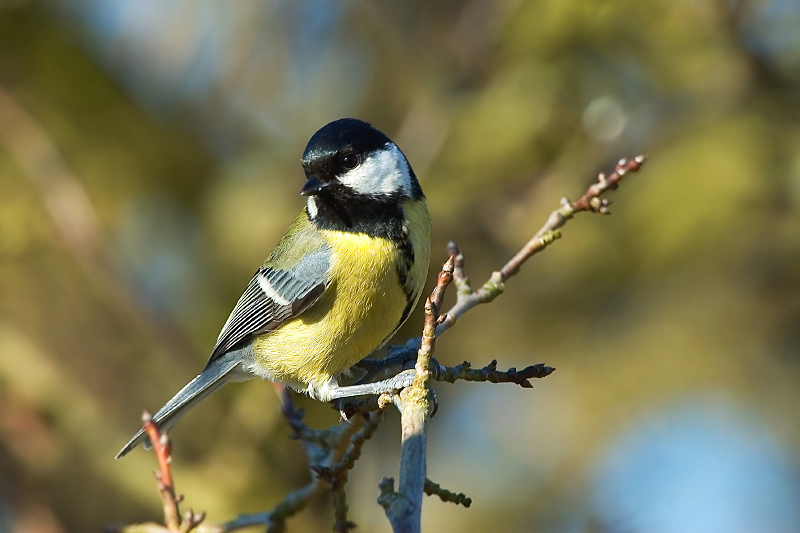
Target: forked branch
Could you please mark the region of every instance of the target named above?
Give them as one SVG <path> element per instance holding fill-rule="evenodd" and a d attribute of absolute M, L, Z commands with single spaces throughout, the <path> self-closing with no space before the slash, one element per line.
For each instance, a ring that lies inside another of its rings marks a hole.
<path fill-rule="evenodd" d="M 437 327 L 437 335 L 442 334 L 453 326 L 461 316 L 476 305 L 491 302 L 504 291 L 506 281 L 517 273 L 522 265 L 534 255 L 542 251 L 561 237 L 560 228 L 577 213 L 587 211 L 605 215 L 609 214 L 610 201 L 601 197 L 606 191 L 617 188 L 624 177 L 639 170 L 646 160 L 646 155 L 640 155 L 630 160 L 622 159 L 617 164 L 613 172 L 607 176 L 603 173 L 599 173 L 597 181 L 590 186 L 581 198 L 572 203 L 567 197 L 562 198 L 560 207 L 552 212 L 545 223 L 523 247 L 500 269 L 494 272 L 481 288 L 473 290 L 471 283 L 464 270 L 465 258 L 454 241 L 448 245 L 448 255 L 455 256 L 454 279 L 457 289 L 457 302 L 446 312 L 446 319 Z"/>
<path fill-rule="evenodd" d="M 600 197 L 607 191 L 617 188 L 624 177 L 639 170 L 645 161 L 645 155 L 629 160 L 621 160 L 610 175 L 600 174 L 597 181 L 574 203 L 563 197 L 560 207 L 552 212 L 543 226 L 502 268 L 494 272 L 479 289 L 474 290 L 464 268 L 464 256 L 453 241 L 448 246 L 449 259 L 439 274 L 437 284 L 425 305 L 425 319 L 422 337 L 410 340 L 405 346 L 390 347 L 386 360 L 367 359 L 358 364 L 370 376 L 386 368 L 401 367 L 416 359 L 413 384 L 398 392 L 351 402 L 345 410 L 348 419 L 325 430 L 310 429 L 303 423 L 303 413 L 295 408 L 289 393 L 285 391 L 282 411 L 292 430 L 292 437 L 300 441 L 309 459 L 311 479 L 305 486 L 291 493 L 277 507 L 262 513 L 241 516 L 224 524 L 201 524 L 204 516 L 190 511 L 181 519 L 169 465 L 169 446 L 165 435 L 160 435 L 154 423 L 146 416 L 145 425 L 159 461 L 158 486 L 164 503 L 165 525 L 142 524 L 114 530 L 124 533 L 189 533 L 225 533 L 260 524 L 272 533 L 285 531 L 287 520 L 329 489 L 333 495 L 335 522 L 333 531 L 348 531 L 356 525 L 348 519 L 345 489 L 349 473 L 354 466 L 366 441 L 372 436 L 383 418 L 383 408 L 392 403 L 401 410 L 402 440 L 399 483 L 396 492 L 392 478 L 381 479 L 378 503 L 382 505 L 395 532 L 419 532 L 423 494 L 438 495 L 443 501 L 470 506 L 471 498 L 444 489 L 426 478 L 426 436 L 427 424 L 435 409 L 435 398 L 430 387 L 431 380 L 453 382 L 459 380 L 517 384 L 524 388 L 531 388 L 530 379 L 546 377 L 553 372 L 553 368 L 538 364 L 519 370 L 498 371 L 496 360 L 482 369 L 473 369 L 468 361 L 453 367 L 441 366 L 433 357 L 436 339 L 455 325 L 462 315 L 477 305 L 492 301 L 504 291 L 506 281 L 517 273 L 524 263 L 561 237 L 559 229 L 578 212 L 587 211 L 609 215 L 609 201 Z M 452 281 L 457 287 L 457 302 L 444 314 L 440 313 L 444 292 Z"/>
<path fill-rule="evenodd" d="M 439 274 L 436 286 L 425 304 L 425 318 L 422 338 L 415 368 L 416 372 L 413 384 L 400 392 L 401 420 L 402 435 L 399 486 L 396 493 L 393 489 L 393 480 L 385 478 L 381 482 L 381 494 L 378 501 L 384 508 L 394 532 L 418 533 L 421 529 L 421 512 L 426 476 L 426 450 L 427 424 L 434 411 L 434 398 L 429 384 L 431 377 L 432 356 L 435 346 L 436 328 L 440 321 L 440 309 L 446 288 L 453 280 L 453 267 L 454 259 L 451 255 Z"/>

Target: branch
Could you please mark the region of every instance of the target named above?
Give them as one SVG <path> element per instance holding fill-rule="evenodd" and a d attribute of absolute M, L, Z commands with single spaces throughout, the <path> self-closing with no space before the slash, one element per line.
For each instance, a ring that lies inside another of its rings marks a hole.
<path fill-rule="evenodd" d="M 545 223 L 534 235 L 501 269 L 493 273 L 479 290 L 473 290 L 471 282 L 465 272 L 465 258 L 455 242 L 451 241 L 448 245 L 448 255 L 454 258 L 453 271 L 453 279 L 457 292 L 457 301 L 447 312 L 437 328 L 436 335 L 440 335 L 451 328 L 462 315 L 479 304 L 491 302 L 504 291 L 504 284 L 507 279 L 518 273 L 521 266 L 534 255 L 542 251 L 556 240 L 561 238 L 560 228 L 577 213 L 587 211 L 608 215 L 611 202 L 601 198 L 602 194 L 609 190 L 618 188 L 621 181 L 627 175 L 640 169 L 646 160 L 646 156 L 640 155 L 631 160 L 620 159 L 611 175 L 599 174 L 597 181 L 590 186 L 581 198 L 572 203 L 566 198 L 562 198 L 560 208 L 552 212 Z M 390 368 L 402 368 L 407 364 L 414 361 L 422 339 L 418 337 L 409 340 L 405 345 L 389 345 L 386 350 L 387 356 L 382 359 L 364 359 L 355 366 L 367 372 L 358 382 L 364 382 L 380 372 Z M 464 376 L 456 379 L 469 379 Z"/>
<path fill-rule="evenodd" d="M 285 531 L 285 523 L 288 518 L 296 514 L 325 491 L 326 485 L 318 477 L 301 488 L 292 492 L 279 504 L 269 511 L 248 515 L 242 515 L 208 532 L 209 533 L 226 533 L 258 525 L 267 525 L 267 533 L 277 533 Z"/>
<path fill-rule="evenodd" d="M 145 431 L 153 445 L 153 449 L 157 459 L 159 470 L 155 475 L 163 504 L 165 525 L 169 531 L 180 532 L 179 510 L 178 506 L 180 498 L 176 497 L 170 466 L 171 461 L 170 452 L 170 447 L 167 435 L 160 433 L 149 412 L 145 411 L 142 417 Z"/>
<path fill-rule="evenodd" d="M 497 370 L 497 360 L 492 360 L 490 364 L 481 369 L 473 369 L 468 361 L 454 367 L 438 366 L 435 380 L 453 383 L 458 380 L 482 382 L 488 381 L 494 383 L 515 383 L 524 388 L 532 388 L 529 379 L 539 379 L 549 376 L 556 369 L 542 364 L 531 365 L 519 371 L 512 367 L 504 372 Z"/>
<path fill-rule="evenodd" d="M 473 290 L 469 279 L 464 272 L 465 258 L 454 241 L 448 245 L 448 253 L 455 258 L 453 275 L 457 290 L 457 301 L 446 314 L 446 318 L 437 328 L 437 335 L 440 335 L 452 327 L 462 315 L 477 305 L 492 301 L 504 291 L 504 282 L 517 273 L 521 266 L 534 255 L 542 251 L 555 241 L 561 237 L 560 228 L 578 212 L 589 211 L 606 215 L 611 213 L 608 208 L 611 202 L 601 198 L 602 194 L 609 190 L 618 188 L 622 179 L 629 174 L 638 171 L 646 161 L 646 156 L 640 155 L 631 160 L 621 159 L 610 176 L 600 173 L 596 182 L 590 186 L 581 198 L 572 203 L 566 198 L 562 198 L 560 208 L 553 211 L 545 223 L 536 233 L 499 271 L 495 271 L 479 290 Z"/>
<path fill-rule="evenodd" d="M 170 447 L 167 433 L 160 433 L 149 412 L 144 411 L 142 418 L 144 428 L 153 447 L 160 470 L 154 474 L 162 500 L 164 512 L 164 526 L 153 523 L 137 524 L 116 528 L 109 528 L 110 531 L 115 531 L 119 533 L 188 533 L 196 529 L 200 532 L 199 528 L 205 517 L 205 513 L 194 513 L 191 509 L 180 519 L 179 504 L 183 499 L 182 495 L 176 495 L 175 488 L 170 466 L 171 462 Z"/>
<path fill-rule="evenodd" d="M 453 280 L 453 268 L 454 258 L 450 257 L 439 274 L 437 284 L 425 305 L 425 319 L 422 338 L 415 368 L 416 374 L 412 385 L 402 390 L 400 394 L 402 436 L 399 487 L 395 493 L 393 480 L 385 478 L 380 482 L 381 494 L 378 499 L 378 503 L 383 506 L 394 532 L 419 533 L 421 528 L 421 513 L 423 494 L 426 477 L 426 434 L 427 424 L 432 414 L 434 402 L 429 384 L 432 374 L 431 369 L 432 355 L 435 347 L 436 329 L 440 321 L 439 311 L 446 288 Z"/>
<path fill-rule="evenodd" d="M 307 427 L 303 421 L 303 411 L 296 409 L 290 391 L 284 388 L 281 411 L 292 429 L 292 438 L 300 441 L 309 460 L 311 481 L 303 487 L 293 492 L 273 509 L 265 512 L 240 516 L 207 533 L 226 533 L 257 525 L 266 525 L 268 533 L 278 533 L 286 530 L 286 521 L 303 509 L 329 489 L 332 493 L 335 518 L 334 531 L 347 532 L 357 526 L 347 518 L 348 509 L 345 488 L 351 470 L 360 457 L 363 446 L 373 435 L 383 420 L 383 404 L 377 407 L 377 411 L 360 413 L 362 417 L 355 417 L 324 430 L 316 430 Z"/>
<path fill-rule="evenodd" d="M 360 378 L 357 383 L 363 383 L 368 381 L 375 375 L 384 370 L 391 368 L 404 368 L 406 364 L 415 361 L 420 345 L 420 338 L 415 338 L 410 340 L 404 345 L 391 345 L 386 348 L 386 356 L 381 359 L 366 358 L 356 363 L 355 367 L 365 371 L 365 375 Z"/>
<path fill-rule="evenodd" d="M 522 265 L 535 254 L 541 252 L 561 236 L 559 229 L 578 212 L 591 211 L 601 214 L 609 214 L 610 201 L 600 198 L 604 192 L 618 187 L 621 180 L 629 173 L 638 171 L 646 159 L 643 155 L 630 161 L 620 160 L 611 176 L 600 173 L 597 182 L 591 185 L 580 199 L 574 202 L 562 198 L 560 208 L 552 212 L 545 223 L 526 245 L 499 270 L 493 273 L 480 289 L 474 291 L 464 269 L 465 258 L 453 241 L 448 246 L 449 259 L 439 276 L 437 286 L 425 305 L 425 321 L 422 338 L 409 341 L 404 347 L 396 347 L 390 355 L 389 364 L 404 363 L 409 359 L 411 346 L 419 345 L 414 383 L 400 392 L 403 436 L 401 456 L 399 489 L 395 492 L 393 478 L 383 478 L 379 485 L 381 492 L 377 502 L 383 506 L 394 531 L 420 532 L 421 495 L 426 483 L 430 491 L 449 501 L 465 502 L 467 497 L 442 490 L 425 478 L 425 444 L 427 423 L 431 415 L 431 391 L 428 385 L 430 379 L 452 382 L 459 380 L 515 383 L 525 388 L 533 387 L 528 379 L 545 377 L 553 372 L 553 368 L 540 364 L 530 366 L 520 371 L 512 368 L 505 372 L 497 372 L 495 360 L 481 370 L 471 369 L 469 361 L 455 367 L 443 367 L 432 359 L 435 339 L 453 326 L 462 315 L 477 305 L 490 302 L 503 292 L 506 280 L 516 274 Z M 457 288 L 457 301 L 446 314 L 439 316 L 439 310 L 445 289 L 452 280 Z M 387 366 L 378 361 L 368 360 L 359 365 L 371 376 Z"/>
<path fill-rule="evenodd" d="M 157 477 L 164 504 L 166 528 L 155 524 L 142 524 L 118 530 L 123 532 L 186 533 L 196 528 L 196 533 L 225 533 L 256 525 L 266 525 L 268 533 L 285 532 L 287 520 L 328 489 L 332 492 L 335 517 L 334 531 L 348 532 L 356 525 L 348 519 L 345 485 L 366 441 L 373 435 L 383 418 L 383 408 L 392 403 L 401 410 L 402 438 L 399 485 L 395 492 L 393 478 L 383 478 L 379 485 L 381 492 L 377 502 L 383 507 L 394 531 L 416 533 L 421 529 L 422 494 L 437 495 L 443 500 L 470 507 L 471 498 L 444 489 L 426 478 L 426 426 L 435 411 L 435 397 L 430 387 L 430 380 L 452 382 L 459 380 L 517 384 L 524 388 L 532 387 L 529 379 L 548 377 L 555 369 L 541 364 L 532 365 L 520 370 L 498 371 L 496 360 L 482 369 L 473 369 L 468 361 L 454 367 L 442 366 L 432 357 L 437 337 L 452 327 L 460 316 L 476 305 L 489 302 L 503 292 L 505 281 L 518 272 L 523 263 L 561 237 L 557 230 L 577 213 L 585 210 L 608 215 L 610 202 L 600 197 L 604 192 L 618 187 L 620 182 L 628 173 L 638 171 L 646 159 L 640 155 L 630 161 L 620 160 L 611 176 L 601 175 L 579 200 L 572 202 L 564 198 L 559 209 L 552 212 L 547 221 L 528 243 L 478 290 L 474 292 L 464 270 L 464 256 L 452 241 L 448 247 L 450 257 L 443 267 L 431 296 L 426 300 L 423 336 L 407 342 L 405 346 L 390 346 L 385 360 L 364 359 L 358 366 L 368 372 L 362 381 L 384 369 L 409 364 L 416 349 L 415 375 L 411 385 L 400 391 L 346 402 L 339 406 L 345 421 L 325 430 L 309 429 L 303 421 L 303 411 L 295 409 L 290 392 L 285 389 L 282 412 L 293 431 L 291 437 L 300 441 L 309 460 L 312 477 L 308 484 L 290 494 L 272 510 L 251 515 L 243 515 L 222 525 L 202 524 L 203 516 L 189 512 L 181 525 L 178 509 L 181 497 L 176 497 L 169 467 L 169 449 L 165 434 L 159 437 L 157 427 L 147 418 L 144 424 L 156 450 L 161 472 Z M 455 281 L 458 294 L 455 305 L 444 315 L 440 311 L 446 287 Z"/>
<path fill-rule="evenodd" d="M 334 531 L 346 533 L 357 525 L 347 519 L 347 513 L 349 509 L 346 502 L 345 486 L 348 480 L 349 472 L 355 465 L 356 461 L 360 458 L 363 446 L 367 440 L 371 438 L 383 420 L 383 410 L 373 412 L 363 414 L 364 426 L 350 438 L 350 444 L 340 460 L 332 466 L 318 465 L 312 465 L 311 469 L 322 479 L 330 484 L 333 495 L 333 502 L 335 517 Z"/>
<path fill-rule="evenodd" d="M 336 483 L 338 476 L 345 474 L 355 466 L 355 462 L 360 458 L 364 443 L 372 437 L 380 424 L 383 420 L 384 412 L 381 410 L 363 415 L 365 422 L 361 430 L 354 434 L 350 439 L 350 444 L 340 460 L 331 466 L 317 465 L 312 465 L 312 469 L 323 479 L 332 483 Z"/>
<path fill-rule="evenodd" d="M 443 502 L 450 502 L 458 505 L 462 505 L 467 508 L 471 507 L 472 499 L 461 493 L 455 493 L 441 487 L 429 479 L 426 478 L 424 486 L 424 492 L 428 495 L 438 495 Z"/>

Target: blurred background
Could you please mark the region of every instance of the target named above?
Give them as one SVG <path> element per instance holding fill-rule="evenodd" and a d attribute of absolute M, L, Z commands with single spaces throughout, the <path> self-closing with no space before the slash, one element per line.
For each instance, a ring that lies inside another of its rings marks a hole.
<path fill-rule="evenodd" d="M 504 368 L 544 362 L 559 370 L 532 390 L 485 384 L 438 385 L 440 409 L 430 428 L 429 477 L 475 499 L 469 510 L 428 499 L 422 512 L 425 531 L 592 532 L 800 532 L 800 22 L 797 0 L 474 0 L 296 1 L 0 0 L 0 531 L 48 533 L 100 531 L 104 524 L 162 519 L 151 454 L 138 450 L 119 462 L 112 457 L 138 427 L 142 408 L 156 409 L 202 368 L 221 326 L 251 275 L 302 206 L 300 155 L 311 133 L 332 119 L 351 115 L 371 121 L 404 149 L 426 190 L 434 226 L 434 265 L 444 261 L 446 240 L 456 239 L 467 255 L 468 275 L 480 283 L 524 243 L 565 195 L 575 198 L 617 159 L 647 152 L 651 160 L 615 194 L 612 218 L 582 214 L 565 228 L 565 238 L 527 265 L 496 303 L 473 310 L 438 345 L 442 363 L 484 365 L 496 357 Z M 225 388 L 187 416 L 172 433 L 177 489 L 215 522 L 269 508 L 308 479 L 305 459 L 278 413 L 273 387 L 256 381 Z M 380 476 L 398 474 L 399 417 L 393 412 L 366 450 L 351 477 L 348 498 L 358 531 L 390 531 L 376 500 Z M 329 531 L 333 520 L 329 503 L 321 501 L 290 522 L 291 531 Z M 311 424 L 325 428 L 339 418 L 326 406 L 303 400 Z M 422 320 L 418 310 L 396 340 L 419 335 Z"/>

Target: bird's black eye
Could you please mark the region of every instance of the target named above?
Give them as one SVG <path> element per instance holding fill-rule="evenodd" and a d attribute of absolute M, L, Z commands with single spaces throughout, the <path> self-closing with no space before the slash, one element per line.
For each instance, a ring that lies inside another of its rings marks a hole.
<path fill-rule="evenodd" d="M 342 158 L 342 164 L 347 170 L 355 168 L 358 164 L 358 157 L 352 153 L 347 153 Z"/>

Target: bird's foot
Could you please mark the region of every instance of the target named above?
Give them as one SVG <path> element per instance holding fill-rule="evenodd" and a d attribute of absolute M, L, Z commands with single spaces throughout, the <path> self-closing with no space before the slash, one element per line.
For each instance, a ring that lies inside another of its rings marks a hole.
<path fill-rule="evenodd" d="M 399 373 L 391 378 L 377 382 L 332 388 L 330 400 L 366 395 L 378 395 L 398 391 L 411 385 L 416 374 L 415 369 L 411 369 Z"/>

